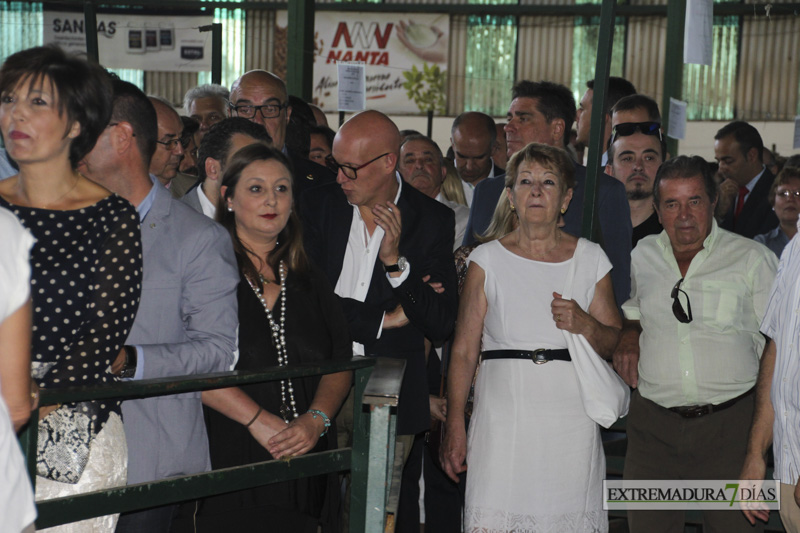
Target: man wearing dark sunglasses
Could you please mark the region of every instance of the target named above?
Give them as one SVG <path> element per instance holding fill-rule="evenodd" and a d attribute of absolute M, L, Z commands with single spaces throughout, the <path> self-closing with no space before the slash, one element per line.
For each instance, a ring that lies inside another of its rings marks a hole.
<path fill-rule="evenodd" d="M 720 187 L 720 208 L 717 212 L 721 227 L 749 238 L 768 232 L 778 226 L 779 222 L 772 209 L 769 199 L 769 192 L 775 177 L 763 164 L 763 141 L 757 129 L 748 123 L 741 121 L 734 121 L 721 128 L 715 136 L 714 150 L 716 159 L 719 163 L 719 175 L 722 180 Z"/>
<path fill-rule="evenodd" d="M 698 156 L 680 156 L 663 163 L 655 176 L 654 201 L 664 232 L 641 239 L 632 254 L 632 296 L 623 306 L 626 320 L 613 365 L 627 383 L 634 388 L 627 425 L 628 443 L 624 473 L 625 480 L 737 480 L 746 453 L 748 431 L 754 408 L 754 389 L 761 355 L 767 341 L 759 331 L 777 266 L 777 259 L 766 247 L 718 227 L 713 216 L 717 198 L 716 183 L 706 162 Z M 628 511 L 630 532 L 684 531 L 684 511 Z M 704 524 L 710 531 L 754 531 L 740 512 L 704 512 Z"/>
<path fill-rule="evenodd" d="M 665 146 L 661 133 L 660 124 L 656 122 L 617 124 L 613 129 L 612 140 L 607 153 L 609 162 L 606 168 L 606 172 L 621 181 L 625 186 L 629 204 L 633 229 L 632 247 L 635 247 L 639 240 L 645 236 L 660 233 L 662 228 L 653 204 L 653 184 L 657 171 L 664 160 Z"/>

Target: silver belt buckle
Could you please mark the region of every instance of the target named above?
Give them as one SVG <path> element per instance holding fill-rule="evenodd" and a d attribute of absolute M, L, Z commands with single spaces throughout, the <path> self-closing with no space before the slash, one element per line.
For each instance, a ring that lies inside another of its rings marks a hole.
<path fill-rule="evenodd" d="M 537 365 L 541 365 L 549 362 L 545 355 L 545 349 L 538 349 L 533 351 L 532 359 L 533 363 Z"/>

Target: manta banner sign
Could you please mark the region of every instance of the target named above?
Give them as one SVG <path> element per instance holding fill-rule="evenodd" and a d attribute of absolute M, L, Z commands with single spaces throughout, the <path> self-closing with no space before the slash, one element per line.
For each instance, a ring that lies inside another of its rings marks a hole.
<path fill-rule="evenodd" d="M 337 112 L 339 83 L 337 69 L 338 62 L 356 62 L 365 64 L 366 108 L 379 108 L 384 112 L 395 114 L 422 114 L 430 110 L 443 115 L 446 106 L 447 72 L 449 45 L 449 16 L 444 14 L 382 13 L 366 13 L 317 11 L 315 17 L 314 70 L 313 101 L 327 112 Z M 273 61 L 276 73 L 285 72 L 286 56 L 286 38 L 288 22 L 286 11 L 279 11 L 276 18 L 276 38 Z"/>

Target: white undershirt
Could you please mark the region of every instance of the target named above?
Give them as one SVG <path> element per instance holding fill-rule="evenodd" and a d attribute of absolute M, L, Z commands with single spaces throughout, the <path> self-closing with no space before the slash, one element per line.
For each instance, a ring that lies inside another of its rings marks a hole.
<path fill-rule="evenodd" d="M 367 232 L 366 225 L 357 206 L 351 204 L 353 208 L 353 213 L 347 245 L 340 275 L 334 290 L 336 294 L 342 297 L 354 299 L 361 302 L 365 301 L 370 285 L 375 264 L 377 260 L 381 242 L 385 231 L 378 225 L 371 236 Z M 410 264 L 399 277 L 394 278 L 386 274 L 390 284 L 395 288 L 401 285 L 407 278 L 410 272 Z M 364 345 L 353 341 L 353 355 L 365 355 Z M 403 181 L 397 173 L 398 185 L 398 190 L 394 202 L 396 206 L 402 189 Z M 383 318 L 374 338 L 379 339 L 382 333 L 383 323 Z"/>

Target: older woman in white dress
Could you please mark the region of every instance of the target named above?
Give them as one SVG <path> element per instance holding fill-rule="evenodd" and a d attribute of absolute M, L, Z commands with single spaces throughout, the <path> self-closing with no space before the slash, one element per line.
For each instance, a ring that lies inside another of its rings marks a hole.
<path fill-rule="evenodd" d="M 466 492 L 465 532 L 607 531 L 607 515 L 602 509 L 602 483 L 605 467 L 598 425 L 587 416 L 581 400 L 579 385 L 562 330 L 584 335 L 598 354 L 609 358 L 617 342 L 621 321 L 613 296 L 609 261 L 598 245 L 563 232 L 557 224 L 571 202 L 575 167 L 565 151 L 533 142 L 509 161 L 506 182 L 508 199 L 520 225 L 504 237 L 478 247 L 471 256 L 461 301 L 449 375 L 446 438 L 442 451 L 444 468 L 452 479 L 469 467 Z M 479 358 L 483 359 L 475 388 L 475 400 L 468 438 L 464 426 L 464 407 Z M 561 298 L 575 251 L 580 255 L 571 289 L 574 299 Z"/>

